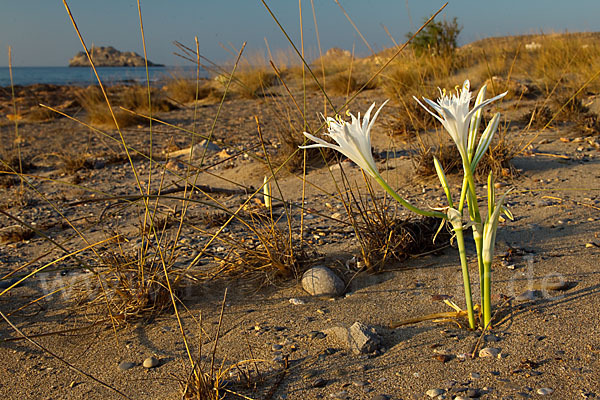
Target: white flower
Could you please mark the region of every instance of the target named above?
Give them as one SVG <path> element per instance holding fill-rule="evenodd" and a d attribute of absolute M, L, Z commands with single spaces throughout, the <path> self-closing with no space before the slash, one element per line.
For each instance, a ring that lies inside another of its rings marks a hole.
<path fill-rule="evenodd" d="M 352 121 L 351 123 L 329 117 L 326 120 L 328 127 L 327 135 L 335 141 L 337 145 L 329 143 L 306 132 L 303 134 L 308 138 L 318 143 L 300 147 L 301 149 L 321 147 L 330 148 L 340 152 L 358 165 L 366 172 L 373 177 L 378 177 L 379 175 L 371 150 L 371 136 L 370 131 L 380 111 L 387 102 L 386 100 L 379 108 L 371 120 L 370 115 L 375 103 L 372 104 L 364 116 L 362 124 L 360 118 L 360 112 L 356 118 L 353 114 L 350 114 Z"/>
<path fill-rule="evenodd" d="M 435 102 L 426 98 L 422 99 L 438 113 L 436 114 L 428 108 L 415 97 L 415 100 L 427 111 L 440 121 L 451 137 L 456 144 L 463 160 L 468 160 L 469 125 L 472 117 L 478 110 L 492 102 L 505 96 L 506 92 L 487 100 L 478 102 L 472 110 L 469 110 L 470 100 L 471 100 L 470 83 L 466 79 L 461 90 L 457 89 L 457 93 L 450 96 L 440 90 L 441 97 Z"/>

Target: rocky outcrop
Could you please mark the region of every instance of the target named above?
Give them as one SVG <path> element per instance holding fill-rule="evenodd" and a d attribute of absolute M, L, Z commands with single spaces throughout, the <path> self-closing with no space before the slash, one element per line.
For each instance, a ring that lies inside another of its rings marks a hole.
<path fill-rule="evenodd" d="M 92 47 L 90 54 L 95 65 L 99 67 L 142 67 L 146 65 L 143 57 L 134 52 L 122 52 L 109 45 L 108 47 Z M 78 52 L 69 62 L 69 67 L 85 67 L 89 66 L 89 62 L 85 52 Z M 164 65 L 152 63 L 153 62 L 148 61 L 148 66 L 162 66 Z"/>

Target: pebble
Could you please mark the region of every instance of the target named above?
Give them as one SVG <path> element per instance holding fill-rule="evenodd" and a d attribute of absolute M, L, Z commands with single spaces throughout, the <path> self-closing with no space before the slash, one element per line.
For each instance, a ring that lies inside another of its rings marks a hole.
<path fill-rule="evenodd" d="M 479 379 L 481 375 L 479 375 L 481 374 L 477 372 L 473 372 L 470 374 L 470 378 L 473 379 Z"/>
<path fill-rule="evenodd" d="M 368 385 L 368 383 L 367 381 L 357 380 L 356 381 L 352 381 L 352 385 L 356 386 L 357 387 L 363 387 Z"/>
<path fill-rule="evenodd" d="M 309 337 L 312 339 L 324 339 L 326 336 L 326 334 L 320 331 L 313 331 L 309 332 Z"/>
<path fill-rule="evenodd" d="M 338 296 L 342 294 L 345 288 L 345 284 L 343 280 L 336 275 L 332 270 L 324 266 L 316 266 L 309 269 L 303 274 L 301 282 L 304 290 L 314 296 L 322 295 L 331 296 Z"/>
<path fill-rule="evenodd" d="M 431 389 L 427 391 L 426 394 L 428 397 L 433 398 L 441 395 L 445 393 L 445 390 L 441 389 Z"/>
<path fill-rule="evenodd" d="M 389 396 L 382 394 L 380 394 L 373 397 L 372 400 L 389 400 L 390 398 Z"/>
<path fill-rule="evenodd" d="M 482 349 L 479 352 L 479 357 L 493 357 L 491 358 L 497 357 L 500 353 L 500 349 L 497 348 L 487 347 Z"/>
<path fill-rule="evenodd" d="M 466 395 L 470 398 L 479 398 L 481 395 L 481 393 L 479 389 L 474 388 L 470 388 L 466 391 Z"/>
<path fill-rule="evenodd" d="M 515 300 L 521 302 L 534 300 L 541 297 L 541 293 L 537 290 L 526 290 L 526 291 L 515 297 Z"/>
<path fill-rule="evenodd" d="M 282 345 L 278 344 L 273 344 L 272 346 L 272 350 L 275 351 L 281 350 L 283 347 Z"/>
<path fill-rule="evenodd" d="M 305 301 L 301 299 L 297 298 L 290 298 L 289 301 L 291 304 L 296 305 L 301 305 L 305 304 Z"/>
<path fill-rule="evenodd" d="M 147 358 L 143 361 L 143 367 L 148 368 L 148 369 L 151 368 L 157 367 L 159 364 L 159 360 L 156 358 L 152 356 Z"/>
<path fill-rule="evenodd" d="M 326 386 L 327 382 L 328 381 L 322 378 L 318 378 L 312 382 L 312 387 L 317 388 L 321 388 L 325 386 Z"/>
<path fill-rule="evenodd" d="M 553 393 L 555 391 L 551 388 L 547 387 L 542 387 L 544 388 L 540 388 L 535 392 L 540 395 L 548 395 Z"/>
<path fill-rule="evenodd" d="M 132 362 L 128 362 L 124 361 L 119 364 L 118 368 L 123 371 L 133 368 L 135 365 L 136 364 Z"/>
<path fill-rule="evenodd" d="M 494 335 L 485 335 L 484 338 L 485 341 L 488 342 L 496 342 L 500 341 L 500 338 Z"/>
<path fill-rule="evenodd" d="M 348 393 L 347 391 L 343 390 L 342 391 L 335 393 L 330 394 L 329 398 L 330 397 L 336 399 L 344 399 L 347 397 Z"/>

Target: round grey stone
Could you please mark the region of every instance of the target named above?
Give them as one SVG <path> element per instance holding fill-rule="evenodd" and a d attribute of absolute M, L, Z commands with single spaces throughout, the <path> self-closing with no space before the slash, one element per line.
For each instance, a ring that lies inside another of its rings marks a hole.
<path fill-rule="evenodd" d="M 272 350 L 275 351 L 281 350 L 284 347 L 280 344 L 273 344 L 272 346 Z"/>
<path fill-rule="evenodd" d="M 124 361 L 119 364 L 118 368 L 123 371 L 133 368 L 136 364 L 132 362 L 128 362 Z"/>
<path fill-rule="evenodd" d="M 303 289 L 313 296 L 323 295 L 330 296 L 339 296 L 343 293 L 345 286 L 343 280 L 336 275 L 332 270 L 324 266 L 316 266 L 309 269 L 303 274 L 301 282 Z"/>
<path fill-rule="evenodd" d="M 159 364 L 159 360 L 156 358 L 152 356 L 147 358 L 143 361 L 143 366 L 146 368 L 153 368 L 158 366 Z"/>

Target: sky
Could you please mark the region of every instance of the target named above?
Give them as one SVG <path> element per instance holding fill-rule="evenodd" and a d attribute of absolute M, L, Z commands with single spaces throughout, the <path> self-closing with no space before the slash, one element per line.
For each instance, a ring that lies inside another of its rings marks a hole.
<path fill-rule="evenodd" d="M 149 60 L 167 65 L 185 65 L 190 64 L 173 53 L 177 50 L 172 41 L 178 41 L 195 48 L 194 37 L 198 37 L 201 55 L 219 63 L 234 59 L 233 54 L 246 40 L 247 44 L 245 56 L 258 57 L 265 52 L 267 42 L 273 54 L 279 51 L 289 54 L 290 45 L 260 0 L 141 0 L 142 13 Z M 451 0 L 438 18 L 457 19 L 463 28 L 459 38 L 459 45 L 487 37 L 545 32 L 559 32 L 600 31 L 600 0 L 505 0 L 501 1 L 479 0 Z M 4 0 L 0 16 L 0 66 L 8 66 L 8 46 L 12 46 L 12 65 L 17 66 L 66 66 L 70 58 L 83 49 L 61 0 Z M 394 45 L 383 27 L 387 28 L 396 41 L 402 42 L 407 32 L 416 30 L 422 21 L 442 6 L 445 1 L 423 0 L 338 0 L 375 51 Z M 69 7 L 88 47 L 111 45 L 122 51 L 134 51 L 142 55 L 142 44 L 136 0 L 68 0 Z M 355 54 L 363 56 L 371 53 L 334 0 L 313 0 L 323 52 L 334 46 L 350 50 L 355 46 Z M 307 55 L 318 55 L 311 0 L 265 0 L 294 42 L 300 44 L 300 5 L 302 9 L 304 40 Z"/>

